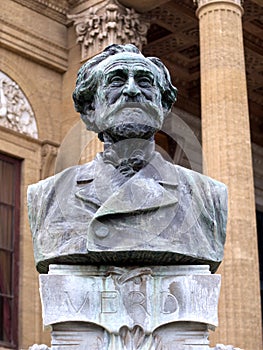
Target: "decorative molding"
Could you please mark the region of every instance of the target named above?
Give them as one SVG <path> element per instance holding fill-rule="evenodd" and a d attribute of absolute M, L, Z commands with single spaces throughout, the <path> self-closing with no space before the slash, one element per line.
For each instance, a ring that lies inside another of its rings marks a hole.
<path fill-rule="evenodd" d="M 107 46 L 113 44 L 113 43 L 120 44 L 132 43 L 141 49 L 144 44 L 146 44 L 146 37 L 147 31 L 150 25 L 150 22 L 147 16 L 142 14 L 137 13 L 134 9 L 130 9 L 123 6 L 116 0 L 107 0 L 97 6 L 91 7 L 83 12 L 76 14 L 68 15 L 69 20 L 73 21 L 77 37 L 77 43 L 81 43 L 81 60 L 87 59 L 103 49 Z"/>
<path fill-rule="evenodd" d="M 60 0 L 59 2 L 56 0 L 12 0 L 17 3 L 22 5 L 30 9 L 46 16 L 56 21 L 65 25 L 66 23 L 66 14 L 68 11 L 68 1 L 66 0 Z"/>
<path fill-rule="evenodd" d="M 54 175 L 54 163 L 56 159 L 58 152 L 58 145 L 55 145 L 48 142 L 43 142 L 41 152 L 41 179 L 45 179 L 49 176 Z"/>
<path fill-rule="evenodd" d="M 120 336 L 123 348 L 123 349 L 128 350 L 142 349 L 142 346 L 145 342 L 146 338 L 149 338 L 149 335 L 146 335 L 145 330 L 144 332 L 143 328 L 138 325 L 137 325 L 132 328 L 134 329 L 130 329 L 126 326 L 121 327 L 120 332 Z"/>
<path fill-rule="evenodd" d="M 26 135 L 30 136 L 34 138 L 38 138 L 38 134 L 36 122 L 34 114 L 32 109 L 26 97 L 18 85 L 6 75 L 0 71 L 0 125 Z"/>

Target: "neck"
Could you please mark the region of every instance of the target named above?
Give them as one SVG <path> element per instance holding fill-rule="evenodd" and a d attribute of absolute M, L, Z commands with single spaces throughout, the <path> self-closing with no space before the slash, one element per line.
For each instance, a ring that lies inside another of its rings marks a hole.
<path fill-rule="evenodd" d="M 118 163 L 126 159 L 137 158 L 143 159 L 147 163 L 151 160 L 155 147 L 154 137 L 153 136 L 149 139 L 133 138 L 125 139 L 120 141 L 114 142 L 110 136 L 106 134 L 103 135 L 104 143 L 104 150 L 103 155 L 104 159 L 110 160 L 114 163 Z"/>

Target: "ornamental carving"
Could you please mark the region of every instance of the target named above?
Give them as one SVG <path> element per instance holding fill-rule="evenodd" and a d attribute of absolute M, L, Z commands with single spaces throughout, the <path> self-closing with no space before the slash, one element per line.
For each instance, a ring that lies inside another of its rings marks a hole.
<path fill-rule="evenodd" d="M 27 99 L 22 91 L 18 85 L 6 75 L 0 71 L 0 125 L 18 132 L 32 137 L 37 139 L 38 135 L 37 128 L 35 117 L 32 109 Z"/>
<path fill-rule="evenodd" d="M 137 325 L 132 328 L 134 329 L 130 329 L 126 326 L 123 326 L 120 330 L 120 336 L 123 349 L 128 350 L 137 350 L 141 349 L 144 344 L 146 339 L 149 338 L 149 335 L 146 335 L 144 330 L 139 326 Z"/>
<path fill-rule="evenodd" d="M 114 43 L 119 44 L 131 43 L 140 48 L 146 43 L 146 36 L 150 23 L 149 18 L 145 15 L 137 13 L 134 9 L 127 8 L 123 6 L 116 0 L 107 0 L 101 4 L 90 8 L 78 14 L 68 15 L 68 18 L 73 21 L 77 37 L 77 43 L 81 43 L 81 59 L 84 60 L 92 56 L 96 53 L 100 51 L 105 47 Z"/>
<path fill-rule="evenodd" d="M 47 143 L 43 143 L 41 151 L 41 179 L 45 179 L 45 178 L 54 174 L 54 164 L 57 156 L 58 150 L 58 146 L 56 145 L 51 144 Z"/>

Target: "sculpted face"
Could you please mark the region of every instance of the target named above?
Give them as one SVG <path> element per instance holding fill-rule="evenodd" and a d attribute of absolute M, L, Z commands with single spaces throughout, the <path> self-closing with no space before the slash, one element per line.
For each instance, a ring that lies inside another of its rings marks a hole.
<path fill-rule="evenodd" d="M 105 131 L 116 136 L 120 136 L 125 138 L 134 137 L 140 137 L 147 138 L 162 127 L 164 116 L 161 98 L 161 93 L 157 85 L 158 77 L 160 74 L 157 67 L 150 61 L 144 58 L 142 55 L 130 53 L 123 53 L 112 56 L 100 63 L 97 67 L 101 77 L 97 90 L 94 103 L 95 115 L 95 123 L 100 131 Z"/>

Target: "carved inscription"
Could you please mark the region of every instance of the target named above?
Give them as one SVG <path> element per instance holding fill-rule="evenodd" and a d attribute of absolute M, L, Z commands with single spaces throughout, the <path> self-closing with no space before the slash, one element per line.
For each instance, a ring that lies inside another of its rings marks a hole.
<path fill-rule="evenodd" d="M 123 296 L 117 291 L 104 291 L 100 292 L 100 313 L 117 313 L 121 302 L 125 305 L 126 310 L 130 317 L 135 320 L 141 317 L 151 316 L 151 312 L 147 304 L 153 304 L 153 297 L 147 295 L 141 291 L 133 290 Z M 69 291 L 64 290 L 65 298 L 68 309 L 72 314 L 85 313 L 90 310 L 91 304 L 91 292 L 86 291 L 80 299 L 77 299 L 72 296 Z M 164 314 L 170 314 L 174 313 L 178 310 L 179 306 L 178 302 L 175 296 L 167 292 L 162 291 L 160 294 L 159 303 L 155 307 L 158 312 Z M 192 299 L 194 305 L 196 299 Z M 204 304 L 201 308 L 204 309 Z"/>
<path fill-rule="evenodd" d="M 217 307 L 220 285 L 220 275 L 172 276 L 171 275 L 155 276 L 150 268 L 142 268 L 130 269 L 114 268 L 114 270 L 106 271 L 104 275 L 90 277 L 86 276 L 58 275 L 40 275 L 41 295 L 43 306 L 43 317 L 45 326 L 64 321 L 66 316 L 72 321 L 96 323 L 114 333 L 118 332 L 124 326 L 131 330 L 138 326 L 137 333 L 140 328 L 147 334 L 164 324 L 180 321 L 193 321 L 217 326 Z M 132 336 L 132 332 L 125 331 L 125 340 Z M 63 289 L 54 288 L 59 282 Z"/>

